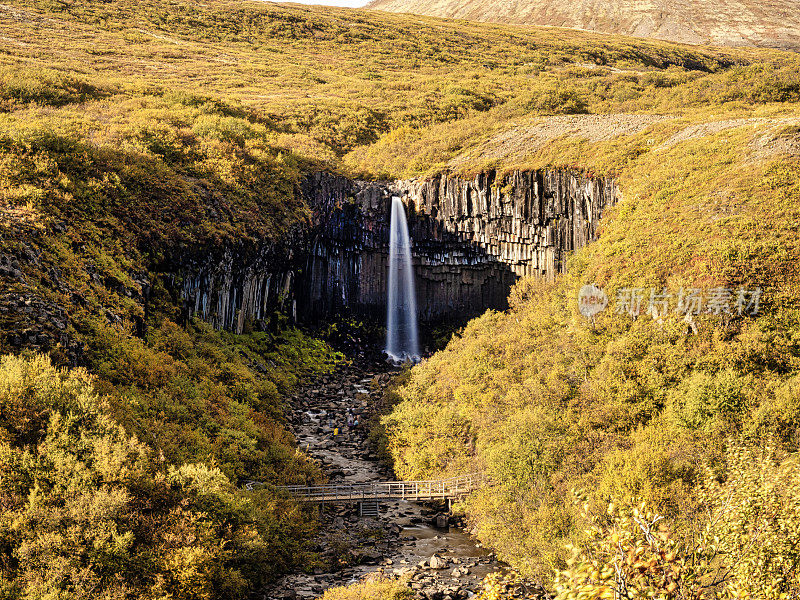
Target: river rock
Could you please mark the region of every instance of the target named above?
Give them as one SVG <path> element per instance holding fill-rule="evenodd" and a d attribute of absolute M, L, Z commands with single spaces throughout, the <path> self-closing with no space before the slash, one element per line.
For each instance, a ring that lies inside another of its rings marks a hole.
<path fill-rule="evenodd" d="M 466 600 L 462 593 L 468 582 L 462 579 L 453 580 L 458 586 L 443 584 L 451 581 L 448 566 L 464 565 L 465 560 L 457 561 L 441 555 L 447 551 L 447 534 L 442 532 L 434 538 L 428 526 L 439 517 L 448 518 L 442 511 L 414 504 L 394 504 L 387 502 L 380 505 L 383 514 L 379 520 L 361 518 L 355 505 L 326 503 L 321 509 L 320 519 L 324 527 L 315 546 L 325 567 L 315 569 L 314 574 L 298 573 L 287 575 L 269 589 L 266 596 L 270 600 L 311 600 L 330 587 L 345 585 L 370 573 L 382 573 L 390 577 L 407 578 L 417 598 L 427 600 L 431 597 L 442 600 L 448 595 L 454 600 Z M 318 433 L 319 427 L 301 414 L 318 415 L 323 410 L 338 423 L 346 421 L 346 411 L 353 404 L 335 392 L 342 387 L 331 383 L 322 388 L 318 383 L 316 395 L 298 393 L 291 428 L 302 450 L 309 453 L 330 479 L 333 474 L 348 481 L 393 480 L 395 475 L 369 457 L 375 454 L 366 449 L 367 428 L 357 428 L 331 442 L 331 433 Z M 415 536 L 403 535 L 403 526 L 413 523 L 427 530 L 418 542 Z M 345 376 L 343 387 L 348 389 L 361 378 Z M 370 395 L 370 406 L 374 405 L 381 392 L 377 387 Z M 426 550 L 432 556 L 420 562 L 419 552 Z M 296 592 L 296 598 L 282 596 L 288 591 Z M 365 422 L 370 417 L 368 408 L 361 417 Z M 322 430 L 328 429 L 326 419 Z M 352 366 L 343 369 L 345 375 Z M 425 546 L 433 542 L 433 549 Z"/>

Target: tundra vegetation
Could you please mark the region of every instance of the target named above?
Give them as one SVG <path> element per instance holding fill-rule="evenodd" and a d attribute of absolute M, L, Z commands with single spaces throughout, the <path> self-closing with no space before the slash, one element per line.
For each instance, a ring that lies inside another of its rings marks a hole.
<path fill-rule="evenodd" d="M 572 590 L 595 590 L 599 597 L 615 597 L 605 578 L 619 578 L 615 568 L 639 549 L 633 545 L 616 555 L 609 536 L 638 535 L 639 524 L 610 517 L 588 532 L 585 514 L 604 515 L 610 501 L 663 516 L 682 561 L 695 562 L 699 553 L 711 553 L 703 572 L 693 571 L 693 582 L 668 580 L 653 593 L 678 597 L 793 597 L 799 588 L 797 518 L 799 472 L 796 463 L 800 401 L 798 394 L 798 245 L 796 231 L 800 218 L 800 172 L 795 156 L 762 154 L 748 126 L 639 155 L 619 175 L 626 199 L 605 213 L 600 239 L 572 257 L 567 275 L 553 282 L 523 280 L 513 289 L 508 312 L 489 312 L 469 323 L 444 349 L 412 370 L 410 380 L 396 391 L 402 399 L 383 423 L 396 470 L 401 477 L 418 478 L 483 470 L 493 483 L 468 499 L 463 508 L 480 538 L 528 576 L 548 582 L 557 570 L 569 573 L 558 581 Z M 675 310 L 679 289 L 763 289 L 758 315 L 739 315 L 731 298 L 730 313 L 698 315 L 693 329 Z M 637 318 L 616 313 L 615 293 L 627 288 L 672 292 L 669 312 L 656 318 L 646 313 L 647 297 Z M 578 312 L 578 290 L 591 282 L 609 293 L 611 306 L 590 321 Z M 748 462 L 731 456 L 729 449 L 743 445 L 756 456 L 765 443 L 772 448 L 769 460 Z M 567 545 L 580 547 L 595 544 L 569 568 Z M 648 556 L 658 558 L 665 545 L 639 538 Z M 571 490 L 583 490 L 585 512 L 573 506 Z M 709 478 L 732 494 L 709 495 Z M 627 586 L 631 597 L 647 597 L 644 587 Z M 657 565 L 658 577 L 671 567 L 660 559 Z M 697 536 L 708 527 L 711 547 Z"/>
<path fill-rule="evenodd" d="M 604 216 L 601 239 L 573 257 L 568 274 L 554 282 L 524 280 L 513 290 L 510 310 L 477 318 L 396 390 L 401 402 L 384 422 L 386 447 L 401 477 L 435 477 L 482 469 L 493 483 L 463 506 L 479 537 L 526 576 L 558 581 L 565 593 L 609 594 L 609 568 L 622 567 L 662 595 L 700 585 L 709 593 L 774 598 L 797 588 L 798 335 L 798 231 L 800 203 L 800 57 L 778 51 L 695 47 L 555 29 L 519 28 L 339 9 L 225 1 L 6 0 L 0 11 L 0 253 L 26 259 L 1 273 L 0 351 L 13 352 L 29 305 L 61 307 L 63 329 L 77 345 L 5 357 L 0 367 L 0 598 L 242 598 L 285 568 L 315 561 L 302 543 L 313 527 L 313 517 L 270 489 L 244 493 L 237 484 L 248 477 L 276 484 L 320 478 L 283 426 L 284 397 L 307 377 L 330 371 L 341 358 L 326 344 L 288 327 L 280 313 L 238 337 L 183 318 L 166 273 L 177 258 L 194 252 L 274 242 L 309 217 L 295 190 L 303 173 L 320 168 L 359 177 L 421 176 L 435 171 L 567 167 L 616 177 L 624 199 Z M 577 313 L 576 292 L 584 283 L 619 288 L 762 287 L 760 314 L 698 316 L 696 334 L 672 314 L 658 321 L 604 312 L 590 323 Z M 495 152 L 498 137 L 563 122 L 547 142 Z M 625 113 L 623 119 L 646 124 L 633 132 L 605 136 L 581 128 L 592 119 Z M 403 597 L 397 587 L 378 581 L 369 596 Z M 654 510 L 664 517 L 646 536 L 637 528 Z M 696 557 L 708 570 L 685 570 Z M 142 274 L 151 287 L 144 310 Z"/>

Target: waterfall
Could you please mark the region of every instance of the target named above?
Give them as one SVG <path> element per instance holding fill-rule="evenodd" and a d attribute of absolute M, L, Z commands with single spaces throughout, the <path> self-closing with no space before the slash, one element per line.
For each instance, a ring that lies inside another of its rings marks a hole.
<path fill-rule="evenodd" d="M 419 361 L 419 352 L 416 299 L 415 292 L 414 275 L 411 258 L 411 246 L 405 212 L 405 208 L 400 198 L 395 196 L 392 200 L 391 216 L 387 314 L 387 334 L 386 353 L 394 362 Z"/>

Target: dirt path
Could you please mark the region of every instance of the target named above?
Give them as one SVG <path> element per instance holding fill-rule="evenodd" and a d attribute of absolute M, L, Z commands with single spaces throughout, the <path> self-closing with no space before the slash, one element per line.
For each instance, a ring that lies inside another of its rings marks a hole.
<path fill-rule="evenodd" d="M 501 568 L 493 556 L 482 549 L 464 532 L 452 525 L 442 508 L 398 501 L 381 503 L 379 518 L 359 517 L 357 506 L 339 505 L 326 506 L 321 513 L 323 528 L 315 542 L 322 563 L 309 572 L 287 575 L 265 593 L 264 598 L 276 600 L 304 600 L 318 597 L 329 587 L 348 584 L 376 572 L 391 577 L 406 577 L 419 599 L 438 600 L 459 600 L 472 597 L 485 574 Z M 366 428 L 362 426 L 380 399 L 395 371 L 382 363 L 361 360 L 331 376 L 325 377 L 293 397 L 292 427 L 300 447 L 318 460 L 331 483 L 390 480 L 395 477 L 378 459 L 368 446 Z M 347 428 L 348 408 L 359 418 L 359 427 Z M 337 427 L 340 435 L 332 435 Z"/>

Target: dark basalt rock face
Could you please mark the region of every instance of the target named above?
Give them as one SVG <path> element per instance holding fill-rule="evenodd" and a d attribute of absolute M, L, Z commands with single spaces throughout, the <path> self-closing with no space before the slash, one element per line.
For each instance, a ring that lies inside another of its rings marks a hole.
<path fill-rule="evenodd" d="M 416 209 L 412 230 L 415 254 L 420 262 L 417 279 L 423 317 L 440 318 L 452 314 L 476 314 L 487 308 L 505 308 L 509 288 L 520 276 L 537 276 L 551 279 L 566 269 L 566 255 L 594 240 L 603 208 L 615 202 L 618 192 L 613 181 L 590 177 L 578 172 L 550 170 L 544 171 L 513 172 L 499 179 L 494 172 L 483 172 L 470 180 L 442 175 L 424 181 L 404 183 L 402 192 L 410 208 Z"/>
<path fill-rule="evenodd" d="M 241 332 L 247 322 L 263 320 L 276 309 L 282 309 L 301 321 L 314 321 L 329 315 L 351 312 L 382 317 L 386 302 L 390 202 L 393 195 L 400 196 L 406 204 L 414 255 L 419 313 L 422 320 L 462 319 L 490 308 L 505 309 L 508 290 L 520 275 L 553 278 L 565 269 L 566 255 L 594 240 L 602 210 L 615 202 L 619 196 L 614 180 L 591 177 L 578 171 L 546 170 L 542 171 L 516 171 L 499 178 L 495 172 L 480 173 L 473 180 L 445 174 L 421 181 L 363 182 L 325 173 L 309 174 L 302 183 L 300 191 L 311 210 L 310 222 L 288 235 L 281 245 L 263 244 L 256 248 L 224 250 L 221 254 L 187 261 L 174 279 L 188 316 L 197 315 L 219 327 Z"/>
<path fill-rule="evenodd" d="M 183 265 L 180 273 L 171 275 L 172 283 L 182 300 L 185 318 L 196 316 L 216 327 L 242 333 L 250 324 L 268 319 L 276 310 L 291 312 L 296 319 L 294 302 L 294 280 L 298 267 L 292 247 L 263 243 L 254 248 L 226 248 L 214 256 L 192 259 Z"/>

